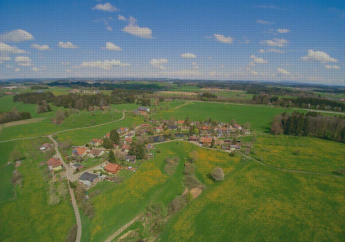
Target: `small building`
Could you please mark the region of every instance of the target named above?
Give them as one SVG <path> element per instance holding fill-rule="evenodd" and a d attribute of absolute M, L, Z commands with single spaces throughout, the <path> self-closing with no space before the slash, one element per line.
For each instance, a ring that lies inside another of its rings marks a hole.
<path fill-rule="evenodd" d="M 150 112 L 150 109 L 146 107 L 139 107 L 138 110 L 144 112 Z"/>
<path fill-rule="evenodd" d="M 111 163 L 110 164 L 109 161 L 103 169 L 107 172 L 112 174 L 116 174 L 121 169 L 120 165 Z"/>
<path fill-rule="evenodd" d="M 136 156 L 134 155 L 126 155 L 126 157 L 125 158 L 127 162 L 135 163 L 136 161 Z"/>
<path fill-rule="evenodd" d="M 190 127 L 186 126 L 182 126 L 180 127 L 181 131 L 189 131 L 190 129 Z"/>
<path fill-rule="evenodd" d="M 126 139 L 125 137 L 125 142 L 128 144 L 132 143 L 132 137 L 127 137 Z"/>
<path fill-rule="evenodd" d="M 58 170 L 62 169 L 63 165 L 62 167 L 62 162 L 59 160 L 53 157 L 51 158 L 47 161 L 47 162 L 49 170 L 57 171 Z"/>
<path fill-rule="evenodd" d="M 199 137 L 192 135 L 194 136 L 189 136 L 189 139 L 188 137 L 189 141 L 199 141 Z"/>
<path fill-rule="evenodd" d="M 85 172 L 79 177 L 79 181 L 83 183 L 83 184 L 87 186 L 91 186 L 98 178 L 98 175 L 96 174 L 91 173 L 87 172 Z"/>
<path fill-rule="evenodd" d="M 123 144 L 121 148 L 121 151 L 124 152 L 128 153 L 129 149 L 130 149 L 130 145 L 128 144 Z"/>
<path fill-rule="evenodd" d="M 177 130 L 178 126 L 176 125 L 169 125 L 168 128 L 170 130 Z"/>
<path fill-rule="evenodd" d="M 104 135 L 104 138 L 110 138 L 110 133 L 108 133 Z"/>
<path fill-rule="evenodd" d="M 91 158 L 93 158 L 101 156 L 105 153 L 103 152 L 105 151 L 97 149 L 93 149 L 89 152 L 88 156 Z"/>
<path fill-rule="evenodd" d="M 117 128 L 117 132 L 120 134 L 123 133 L 128 132 L 129 129 L 126 127 L 122 127 L 118 129 Z"/>
<path fill-rule="evenodd" d="M 85 156 L 88 150 L 87 148 L 81 147 L 75 147 L 77 148 L 73 149 L 72 154 L 72 156 L 82 157 Z"/>
<path fill-rule="evenodd" d="M 177 123 L 179 125 L 183 125 L 185 121 L 183 120 L 178 120 Z"/>
<path fill-rule="evenodd" d="M 77 170 L 81 170 L 83 167 L 83 165 L 78 163 L 75 163 L 71 165 L 72 168 L 76 170 L 79 169 Z"/>
<path fill-rule="evenodd" d="M 41 151 L 44 151 L 52 147 L 50 143 L 44 143 L 40 148 Z"/>

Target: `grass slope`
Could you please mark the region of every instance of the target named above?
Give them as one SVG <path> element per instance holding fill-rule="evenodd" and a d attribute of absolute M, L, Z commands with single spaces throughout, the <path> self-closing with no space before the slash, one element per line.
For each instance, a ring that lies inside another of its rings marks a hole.
<path fill-rule="evenodd" d="M 39 150 L 33 150 L 32 141 L 22 141 L 18 142 L 11 142 L 11 145 L 5 144 L 1 144 L 0 149 L 1 153 L 8 157 L 8 154 L 14 147 L 24 153 L 27 158 L 23 162 L 21 166 L 16 169 L 23 175 L 23 188 L 16 186 L 16 198 L 14 199 L 4 192 L 10 188 L 1 187 L 1 195 L 0 212 L 1 216 L 0 223 L 0 241 L 64 241 L 69 230 L 75 222 L 73 209 L 69 201 L 69 196 L 59 204 L 54 206 L 48 204 L 48 193 L 49 185 L 46 183 L 42 174 L 42 168 L 39 167 L 39 163 L 44 159 Z M 12 176 L 12 170 L 8 170 L 11 176 L 1 176 L 1 183 L 8 183 L 8 179 Z M 6 158 L 1 160 L 1 166 L 5 162 L 7 162 Z M 41 140 L 46 142 L 49 140 Z M 2 168 L 0 172 L 4 172 Z"/>

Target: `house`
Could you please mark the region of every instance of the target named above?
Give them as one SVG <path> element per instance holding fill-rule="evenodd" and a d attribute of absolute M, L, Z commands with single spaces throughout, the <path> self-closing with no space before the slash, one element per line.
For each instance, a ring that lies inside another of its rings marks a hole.
<path fill-rule="evenodd" d="M 53 157 L 51 158 L 47 161 L 47 162 L 49 170 L 57 171 L 58 170 L 62 169 L 63 165 L 62 167 L 62 162 L 59 160 Z"/>
<path fill-rule="evenodd" d="M 117 128 L 117 132 L 120 134 L 121 133 L 128 132 L 128 128 L 126 127 L 122 127 L 118 129 Z"/>
<path fill-rule="evenodd" d="M 163 127 L 155 127 L 155 131 L 158 132 L 159 132 L 163 131 Z"/>
<path fill-rule="evenodd" d="M 125 138 L 132 137 L 135 135 L 133 133 L 129 133 L 125 135 Z"/>
<path fill-rule="evenodd" d="M 195 136 L 189 136 L 188 140 L 189 138 L 189 141 L 199 141 L 199 137 Z"/>
<path fill-rule="evenodd" d="M 125 158 L 127 162 L 135 163 L 136 161 L 136 156 L 134 155 L 126 155 L 126 157 Z"/>
<path fill-rule="evenodd" d="M 109 161 L 103 169 L 107 172 L 112 174 L 116 174 L 121 169 L 120 165 L 111 163 L 110 164 Z"/>
<path fill-rule="evenodd" d="M 180 130 L 181 128 L 181 131 L 189 131 L 190 129 L 190 127 L 186 126 L 181 126 Z"/>
<path fill-rule="evenodd" d="M 203 126 L 202 125 L 201 130 L 210 130 L 210 127 L 208 126 Z"/>
<path fill-rule="evenodd" d="M 241 126 L 237 124 L 233 124 L 233 127 L 238 130 L 241 130 L 243 128 Z"/>
<path fill-rule="evenodd" d="M 137 131 L 136 130 L 136 134 L 139 136 L 143 135 L 144 134 L 148 133 L 148 130 L 146 129 L 142 129 Z"/>
<path fill-rule="evenodd" d="M 206 144 L 207 145 L 211 145 L 212 143 L 212 137 L 208 136 L 204 136 L 206 137 L 202 137 L 200 140 L 200 144 L 201 142 L 204 146 Z"/>
<path fill-rule="evenodd" d="M 139 107 L 138 110 L 141 111 L 146 112 L 150 112 L 150 109 L 146 107 Z"/>
<path fill-rule="evenodd" d="M 104 154 L 104 151 L 102 150 L 97 149 L 93 149 L 89 152 L 88 156 L 91 158 L 93 158 L 98 157 Z"/>
<path fill-rule="evenodd" d="M 237 145 L 239 144 L 235 145 L 230 145 L 230 150 L 232 151 L 241 149 L 241 145 Z"/>
<path fill-rule="evenodd" d="M 103 140 L 101 139 L 91 139 L 93 140 L 89 143 L 91 143 L 95 146 L 99 146 L 103 144 Z"/>
<path fill-rule="evenodd" d="M 141 124 L 141 127 L 150 127 L 150 124 L 149 124 L 143 123 L 145 124 Z"/>
<path fill-rule="evenodd" d="M 87 172 L 85 172 L 79 177 L 79 181 L 83 183 L 86 186 L 91 186 L 96 180 L 97 182 L 98 175 L 96 174 L 91 173 Z"/>
<path fill-rule="evenodd" d="M 178 126 L 176 125 L 169 125 L 168 128 L 170 130 L 177 130 Z"/>
<path fill-rule="evenodd" d="M 125 137 L 125 142 L 128 144 L 132 143 L 132 137 L 127 137 L 126 139 Z"/>
<path fill-rule="evenodd" d="M 72 156 L 76 156 L 81 157 L 85 156 L 88 150 L 87 148 L 82 147 L 78 147 L 74 149 L 73 148 L 72 155 Z"/>
<path fill-rule="evenodd" d="M 183 125 L 185 121 L 183 120 L 178 120 L 177 123 L 179 125 Z"/>
<path fill-rule="evenodd" d="M 118 145 L 117 144 L 113 144 L 114 149 L 117 149 L 118 147 Z"/>
<path fill-rule="evenodd" d="M 48 143 L 44 143 L 40 148 L 41 151 L 44 151 L 50 148 L 51 148 L 51 144 Z"/>
<path fill-rule="evenodd" d="M 104 135 L 104 138 L 110 138 L 110 133 L 108 133 Z"/>
<path fill-rule="evenodd" d="M 78 163 L 73 164 L 71 165 L 73 169 L 78 170 L 76 169 L 81 170 L 83 167 L 83 165 Z"/>
<path fill-rule="evenodd" d="M 147 150 L 156 148 L 151 144 L 147 144 L 146 147 Z"/>
<path fill-rule="evenodd" d="M 123 144 L 121 148 L 121 151 L 124 152 L 128 153 L 129 149 L 130 149 L 130 145 L 128 144 Z"/>

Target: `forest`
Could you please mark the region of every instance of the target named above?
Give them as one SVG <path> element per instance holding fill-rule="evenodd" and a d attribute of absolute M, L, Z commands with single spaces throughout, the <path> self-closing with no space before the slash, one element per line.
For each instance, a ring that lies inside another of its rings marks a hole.
<path fill-rule="evenodd" d="M 273 121 L 271 127 L 271 133 L 276 134 L 281 134 L 299 136 L 311 136 L 331 140 L 342 142 L 345 142 L 345 117 L 329 116 L 323 116 L 319 113 L 315 112 L 308 112 L 307 114 L 296 112 L 291 113 L 293 114 L 288 114 L 285 112 L 280 115 L 276 116 Z"/>
<path fill-rule="evenodd" d="M 28 112 L 23 112 L 14 111 L 10 112 L 6 112 L 0 113 L 0 124 L 9 122 L 21 120 L 25 119 L 29 119 L 31 118 L 31 114 Z"/>

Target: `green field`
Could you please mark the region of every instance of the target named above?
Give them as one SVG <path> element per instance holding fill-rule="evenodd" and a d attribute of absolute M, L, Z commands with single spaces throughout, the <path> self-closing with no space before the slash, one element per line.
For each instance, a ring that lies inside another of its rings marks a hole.
<path fill-rule="evenodd" d="M 64 241 L 69 230 L 75 222 L 73 210 L 68 196 L 57 205 L 48 205 L 48 195 L 49 185 L 44 179 L 43 170 L 46 166 L 46 162 L 42 168 L 39 163 L 47 160 L 36 147 L 37 142 L 47 142 L 49 139 L 42 139 L 38 141 L 20 141 L 0 144 L 1 162 L 0 195 L 0 211 L 1 215 L 0 226 L 0 241 Z M 23 187 L 16 186 L 14 193 L 12 184 L 9 182 L 12 176 L 14 165 L 5 166 L 9 159 L 9 154 L 14 148 L 20 150 L 26 158 L 23 161 L 21 166 L 16 168 L 23 177 Z"/>
<path fill-rule="evenodd" d="M 345 145 L 342 143 L 308 137 L 302 137 L 286 136 L 280 135 L 282 136 L 271 136 L 259 137 L 255 143 L 254 147 L 255 153 L 253 156 L 266 164 L 280 168 L 309 171 L 321 173 L 330 174 L 334 171 L 345 167 Z"/>
<path fill-rule="evenodd" d="M 259 106 L 249 105 L 227 104 L 217 103 L 197 102 L 193 102 L 188 104 L 177 109 L 166 110 L 161 112 L 162 113 L 157 114 L 155 118 L 159 118 L 168 119 L 173 116 L 177 119 L 184 119 L 188 117 L 193 121 L 203 121 L 207 119 L 212 118 L 212 120 L 216 120 L 224 122 L 229 122 L 234 118 L 239 124 L 243 124 L 247 122 L 251 123 L 251 127 L 257 131 L 262 131 L 267 132 L 273 117 L 285 111 L 288 112 L 292 112 L 292 109 L 284 109 L 274 108 Z"/>

